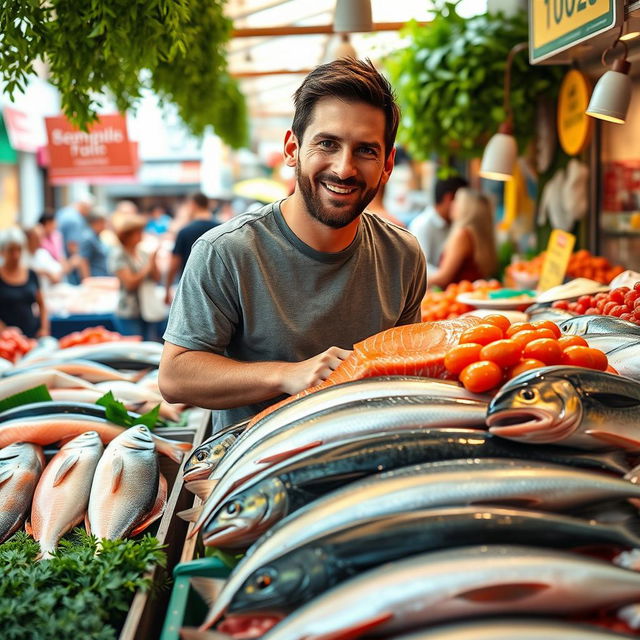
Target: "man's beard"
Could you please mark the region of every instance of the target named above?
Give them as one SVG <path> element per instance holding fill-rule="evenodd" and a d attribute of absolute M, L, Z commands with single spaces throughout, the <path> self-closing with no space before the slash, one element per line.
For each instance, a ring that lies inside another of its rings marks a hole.
<path fill-rule="evenodd" d="M 347 226 L 357 218 L 374 198 L 380 185 L 380 180 L 376 187 L 364 192 L 363 196 L 355 204 L 351 205 L 337 201 L 333 203 L 335 207 L 340 209 L 340 213 L 329 212 L 324 207 L 320 194 L 314 191 L 309 177 L 303 174 L 299 159 L 296 168 L 296 179 L 308 212 L 315 219 L 325 225 L 335 229 L 340 229 Z M 343 181 L 325 174 L 319 174 L 315 181 L 319 186 L 322 181 L 345 187 L 362 187 L 363 183 L 353 179 Z"/>

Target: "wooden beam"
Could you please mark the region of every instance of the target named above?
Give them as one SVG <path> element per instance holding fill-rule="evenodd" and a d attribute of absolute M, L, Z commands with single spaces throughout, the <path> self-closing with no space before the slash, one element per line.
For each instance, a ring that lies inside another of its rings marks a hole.
<path fill-rule="evenodd" d="M 332 23 L 325 25 L 301 26 L 290 25 L 267 27 L 241 28 L 233 30 L 232 34 L 232 38 L 260 37 L 273 37 L 324 34 L 330 34 L 334 33 L 334 28 Z M 397 31 L 404 27 L 406 23 L 402 22 L 386 22 L 382 23 L 374 23 L 372 31 L 376 32 L 387 31 Z M 419 22 L 418 24 L 422 26 L 428 25 L 430 22 Z"/>
<path fill-rule="evenodd" d="M 278 75 L 308 75 L 313 69 L 301 69 L 297 70 L 281 69 L 279 70 L 265 70 L 261 71 L 255 70 L 232 72 L 231 75 L 236 78 L 253 78 Z"/>

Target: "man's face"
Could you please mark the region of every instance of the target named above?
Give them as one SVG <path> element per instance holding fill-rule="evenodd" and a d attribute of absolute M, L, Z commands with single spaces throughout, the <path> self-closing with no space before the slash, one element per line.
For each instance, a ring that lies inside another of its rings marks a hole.
<path fill-rule="evenodd" d="M 385 121 L 383 111 L 365 103 L 359 102 L 346 102 L 337 98 L 327 97 L 316 103 L 311 120 L 304 133 L 302 144 L 290 131 L 285 142 L 285 153 L 289 164 L 295 164 L 297 184 L 309 214 L 324 225 L 334 228 L 343 228 L 358 217 L 374 197 L 381 183 L 387 181 L 393 167 L 394 151 L 386 159 L 384 144 Z"/>

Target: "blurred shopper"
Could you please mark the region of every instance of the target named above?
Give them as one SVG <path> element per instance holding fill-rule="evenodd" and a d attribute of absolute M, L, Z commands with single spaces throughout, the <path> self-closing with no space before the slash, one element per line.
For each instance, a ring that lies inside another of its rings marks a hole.
<path fill-rule="evenodd" d="M 77 253 L 77 248 L 79 244 L 81 235 L 88 225 L 86 219 L 94 204 L 94 200 L 90 195 L 86 195 L 81 199 L 59 210 L 56 214 L 55 220 L 62 235 L 67 256 Z"/>
<path fill-rule="evenodd" d="M 201 193 L 195 193 L 188 198 L 188 203 L 190 207 L 190 215 L 191 221 L 178 232 L 175 242 L 167 274 L 165 300 L 166 304 L 171 303 L 171 288 L 177 275 L 182 273 L 190 254 L 193 243 L 202 235 L 219 224 L 214 218 L 209 206 L 208 197 Z"/>
<path fill-rule="evenodd" d="M 147 218 L 147 223 L 145 227 L 146 232 L 158 235 L 164 235 L 168 230 L 171 222 L 171 218 L 167 213 L 165 207 L 157 203 L 155 203 L 148 208 L 146 212 Z"/>
<path fill-rule="evenodd" d="M 0 257 L 2 261 L 0 268 L 0 329 L 9 326 L 16 326 L 28 337 L 40 337 L 50 333 L 48 316 L 39 284 L 37 274 L 26 266 L 23 259 L 26 246 L 26 236 L 22 230 L 14 227 L 0 231 Z M 39 313 L 34 313 L 34 306 Z"/>
<path fill-rule="evenodd" d="M 428 277 L 428 285 L 444 288 L 451 283 L 466 280 L 471 281 L 493 277 L 498 265 L 493 215 L 491 203 L 485 195 L 467 188 L 462 188 L 457 191 L 451 207 L 451 215 L 453 224 L 445 245 L 440 264 L 436 272 Z"/>
<path fill-rule="evenodd" d="M 384 194 L 386 185 L 381 185 L 371 203 L 368 205 L 367 210 L 401 227 L 405 228 L 405 225 L 395 216 L 387 210 L 384 204 Z"/>
<path fill-rule="evenodd" d="M 60 283 L 64 275 L 64 265 L 66 261 L 61 262 L 53 258 L 49 252 L 42 245 L 42 239 L 45 235 L 41 225 L 39 224 L 25 231 L 26 237 L 26 245 L 24 255 L 25 264 L 30 269 L 36 272 L 39 277 L 41 286 L 45 291 L 50 285 Z"/>
<path fill-rule="evenodd" d="M 157 283 L 160 279 L 160 274 L 156 264 L 156 252 L 149 253 L 140 246 L 146 221 L 143 215 L 136 214 L 128 214 L 119 216 L 117 225 L 114 224 L 114 231 L 121 245 L 113 250 L 109 257 L 110 270 L 120 280 L 120 292 L 116 315 L 118 331 L 125 335 L 142 335 L 143 339 L 148 340 L 158 338 L 162 327 L 147 322 L 142 318 L 139 293 L 141 286 L 145 280 L 149 279 Z"/>
<path fill-rule="evenodd" d="M 451 209 L 453 198 L 459 188 L 468 186 L 467 181 L 460 177 L 453 177 L 436 181 L 434 193 L 435 204 L 428 207 L 411 221 L 408 228 L 416 237 L 427 260 L 429 273 L 436 271 L 441 259 L 443 251 L 451 226 Z"/>
<path fill-rule="evenodd" d="M 42 214 L 39 220 L 42 230 L 41 246 L 57 261 L 62 264 L 66 257 L 64 246 L 64 241 L 61 233 L 57 228 L 55 213 L 47 211 Z"/>
<path fill-rule="evenodd" d="M 102 277 L 110 275 L 107 264 L 108 248 L 101 239 L 100 234 L 107 228 L 107 213 L 99 209 L 94 209 L 87 217 L 88 227 L 84 230 L 79 243 L 79 254 L 82 259 L 80 268 L 81 278 L 83 280 L 88 277 Z"/>

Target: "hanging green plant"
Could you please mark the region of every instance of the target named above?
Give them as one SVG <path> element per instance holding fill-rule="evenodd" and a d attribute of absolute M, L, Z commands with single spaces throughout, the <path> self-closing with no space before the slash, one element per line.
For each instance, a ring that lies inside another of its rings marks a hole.
<path fill-rule="evenodd" d="M 396 91 L 402 114 L 398 137 L 417 160 L 427 160 L 433 153 L 445 158 L 453 154 L 464 159 L 482 155 L 485 144 L 506 116 L 503 106 L 505 66 L 509 50 L 517 43 L 528 40 L 528 25 L 526 13 L 522 12 L 508 17 L 500 13 L 488 13 L 465 19 L 456 13 L 457 2 L 441 2 L 435 7 L 433 21 L 424 27 L 412 22 L 405 27 L 403 34 L 408 40 L 407 46 L 390 55 L 384 63 Z M 536 99 L 542 95 L 556 95 L 563 72 L 561 68 L 552 66 L 530 66 L 526 52 L 516 55 L 512 68 L 511 103 L 514 114 L 515 135 L 521 148 L 533 137 Z"/>

